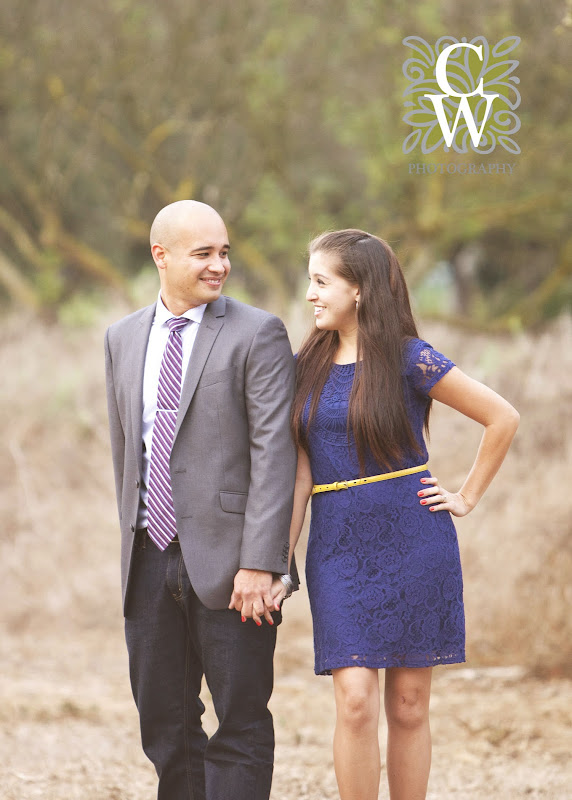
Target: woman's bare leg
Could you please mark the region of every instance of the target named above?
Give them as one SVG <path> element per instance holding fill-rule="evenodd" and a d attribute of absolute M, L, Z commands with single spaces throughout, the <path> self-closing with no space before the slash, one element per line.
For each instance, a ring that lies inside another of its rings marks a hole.
<path fill-rule="evenodd" d="M 333 670 L 333 675 L 337 716 L 334 738 L 334 764 L 341 800 L 377 800 L 380 780 L 380 757 L 378 735 L 380 700 L 378 670 L 361 667 L 349 667 Z"/>
<path fill-rule="evenodd" d="M 429 708 L 432 668 L 391 668 L 386 670 L 385 685 L 385 708 L 388 726 L 387 759 L 387 768 L 391 800 L 425 800 L 426 796 L 431 760 L 431 738 L 429 722 Z"/>

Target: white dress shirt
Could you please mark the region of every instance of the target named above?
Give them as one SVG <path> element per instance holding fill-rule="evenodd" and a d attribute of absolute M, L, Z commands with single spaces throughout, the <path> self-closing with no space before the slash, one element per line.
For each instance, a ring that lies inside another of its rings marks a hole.
<path fill-rule="evenodd" d="M 158 387 L 161 363 L 170 332 L 167 321 L 175 316 L 165 306 L 159 293 L 154 320 L 150 332 L 146 354 L 144 370 L 143 393 L 142 444 L 143 448 L 142 471 L 142 481 L 140 489 L 140 501 L 137 523 L 138 528 L 147 527 L 147 501 L 153 428 L 157 409 Z M 186 311 L 182 316 L 186 317 L 191 321 L 181 330 L 182 346 L 182 384 L 186 374 L 196 336 L 206 308 L 206 303 Z"/>

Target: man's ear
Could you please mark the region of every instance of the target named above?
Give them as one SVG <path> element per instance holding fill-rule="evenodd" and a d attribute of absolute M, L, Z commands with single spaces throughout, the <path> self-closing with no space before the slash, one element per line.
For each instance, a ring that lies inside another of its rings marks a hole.
<path fill-rule="evenodd" d="M 162 244 L 158 243 L 154 243 L 151 247 L 151 252 L 155 263 L 158 269 L 166 269 L 166 248 Z"/>

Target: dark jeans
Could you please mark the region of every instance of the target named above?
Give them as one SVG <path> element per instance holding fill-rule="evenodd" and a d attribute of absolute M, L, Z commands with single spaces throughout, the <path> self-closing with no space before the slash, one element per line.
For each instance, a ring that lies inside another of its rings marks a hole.
<path fill-rule="evenodd" d="M 178 543 L 173 541 L 162 553 L 142 531 L 137 531 L 125 625 L 132 688 L 140 719 L 143 749 L 156 768 L 159 779 L 158 800 L 269 800 L 273 768 L 274 734 L 272 718 L 267 706 L 273 688 L 273 658 L 280 613 L 274 613 L 275 627 L 263 622 L 259 629 L 251 619 L 242 624 L 239 612 L 232 610 L 209 610 L 199 601 L 190 583 Z M 209 740 L 202 727 L 201 720 L 204 707 L 199 697 L 203 673 L 206 678 L 219 723 L 216 733 Z"/>

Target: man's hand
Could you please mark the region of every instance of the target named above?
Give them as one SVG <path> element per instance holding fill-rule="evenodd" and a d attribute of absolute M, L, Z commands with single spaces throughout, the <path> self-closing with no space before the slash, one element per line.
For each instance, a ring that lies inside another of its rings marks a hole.
<path fill-rule="evenodd" d="M 234 580 L 234 588 L 229 605 L 229 609 L 235 609 L 240 612 L 243 621 L 250 617 L 254 620 L 257 625 L 261 625 L 261 617 L 265 617 L 270 626 L 274 624 L 271 614 L 276 609 L 274 600 L 271 591 L 273 573 L 265 571 L 246 569 L 240 569 L 237 573 Z"/>

